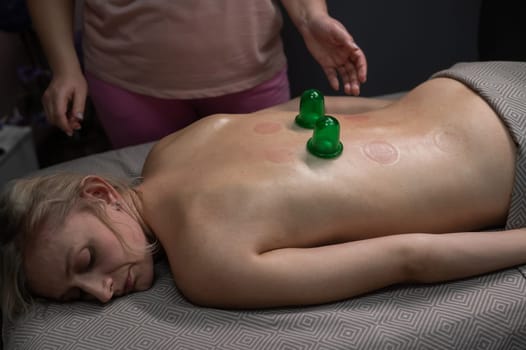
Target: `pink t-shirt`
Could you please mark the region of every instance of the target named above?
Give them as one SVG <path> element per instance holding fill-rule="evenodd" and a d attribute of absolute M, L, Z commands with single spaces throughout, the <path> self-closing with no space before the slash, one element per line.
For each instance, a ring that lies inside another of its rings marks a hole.
<path fill-rule="evenodd" d="M 86 70 L 100 79 L 135 92 L 157 97 L 185 99 L 211 97 L 237 92 L 251 88 L 269 79 L 287 65 L 280 34 L 282 19 L 279 7 L 274 1 L 266 0 L 85 0 L 84 13 L 84 32 L 83 49 Z"/>

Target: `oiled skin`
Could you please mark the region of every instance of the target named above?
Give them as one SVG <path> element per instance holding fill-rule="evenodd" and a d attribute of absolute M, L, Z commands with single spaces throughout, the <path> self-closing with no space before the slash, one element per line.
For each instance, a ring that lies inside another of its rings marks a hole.
<path fill-rule="evenodd" d="M 427 81 L 394 103 L 348 98 L 326 98 L 327 111 L 340 121 L 344 152 L 337 159 L 321 159 L 309 154 L 305 145 L 313 132 L 294 125 L 298 105 L 291 104 L 243 116 L 219 115 L 209 117 L 158 142 L 144 165 L 144 181 L 137 189 L 142 202 L 141 213 L 165 249 L 177 285 L 190 300 L 205 305 L 224 307 L 261 307 L 321 303 L 353 296 L 392 284 L 413 280 L 424 281 L 418 266 L 427 259 L 434 263 L 437 273 L 430 280 L 458 278 L 499 268 L 516 261 L 496 261 L 487 266 L 482 263 L 493 254 L 509 252 L 519 261 L 518 244 L 488 253 L 493 243 L 485 241 L 471 248 L 464 235 L 425 235 L 431 233 L 475 231 L 505 223 L 514 177 L 515 147 L 507 131 L 494 111 L 470 89 L 455 80 L 439 78 Z M 447 240 L 434 242 L 440 236 Z M 458 247 L 461 253 L 447 247 Z"/>

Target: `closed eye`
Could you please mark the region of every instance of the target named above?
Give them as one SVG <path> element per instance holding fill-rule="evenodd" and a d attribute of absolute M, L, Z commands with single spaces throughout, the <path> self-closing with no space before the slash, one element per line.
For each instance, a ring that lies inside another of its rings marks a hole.
<path fill-rule="evenodd" d="M 90 247 L 91 248 L 86 248 L 80 251 L 75 264 L 75 270 L 79 273 L 85 273 L 90 271 L 93 267 L 96 259 L 94 249 Z"/>
<path fill-rule="evenodd" d="M 87 271 L 91 270 L 95 264 L 95 262 L 96 258 L 94 249 L 90 247 L 89 249 L 88 247 L 89 253 L 89 260 L 87 265 L 86 268 Z"/>

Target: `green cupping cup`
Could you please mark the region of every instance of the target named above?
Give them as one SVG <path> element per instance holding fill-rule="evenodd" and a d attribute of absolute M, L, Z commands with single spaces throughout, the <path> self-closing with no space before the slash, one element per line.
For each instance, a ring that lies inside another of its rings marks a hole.
<path fill-rule="evenodd" d="M 323 94 L 319 91 L 315 89 L 310 89 L 303 92 L 300 102 L 300 111 L 295 120 L 296 124 L 304 128 L 313 129 L 317 120 L 321 117 L 325 115 L 325 111 L 324 98 Z"/>
<path fill-rule="evenodd" d="M 340 141 L 340 125 L 337 119 L 331 116 L 324 116 L 319 118 L 314 127 L 313 135 L 307 143 L 307 148 L 310 153 L 318 157 L 325 158 L 334 158 L 339 156 L 343 150 L 343 145 Z"/>

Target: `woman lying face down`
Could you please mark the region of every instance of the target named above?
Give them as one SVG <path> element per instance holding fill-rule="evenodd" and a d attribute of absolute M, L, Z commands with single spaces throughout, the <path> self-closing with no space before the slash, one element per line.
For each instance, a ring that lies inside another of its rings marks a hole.
<path fill-rule="evenodd" d="M 399 283 L 433 283 L 472 276 L 526 263 L 526 223 L 509 219 L 514 210 L 524 207 L 524 197 L 511 200 L 513 189 L 525 182 L 514 169 L 524 161 L 506 125 L 524 125 L 520 123 L 503 123 L 504 119 L 525 115 L 513 110 L 523 105 L 513 102 L 503 110 L 511 110 L 510 115 L 499 115 L 474 90 L 454 79 L 439 78 L 426 81 L 394 104 L 353 98 L 327 99 L 327 110 L 340 121 L 343 153 L 330 160 L 310 154 L 306 146 L 314 133 L 294 125 L 297 109 L 275 108 L 245 116 L 219 115 L 206 118 L 156 143 L 144 163 L 141 183 L 133 186 L 97 176 L 60 174 L 13 182 L 0 199 L 1 309 L 11 314 L 34 295 L 60 300 L 95 299 L 104 302 L 130 292 L 144 290 L 152 285 L 154 241 L 161 245 L 178 289 L 193 303 L 210 307 L 233 308 L 256 308 L 319 304 L 345 299 Z M 512 221 L 507 230 L 481 233 L 487 227 L 503 227 Z M 517 134 L 526 135 L 525 130 L 511 130 Z"/>

